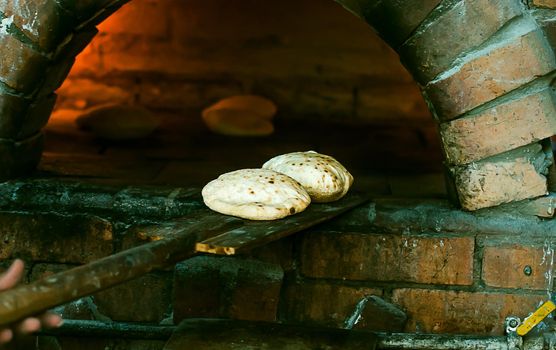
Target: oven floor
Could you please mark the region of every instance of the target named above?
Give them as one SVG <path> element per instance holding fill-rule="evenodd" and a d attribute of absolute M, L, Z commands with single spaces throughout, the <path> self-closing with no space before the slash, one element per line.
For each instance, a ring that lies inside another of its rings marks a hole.
<path fill-rule="evenodd" d="M 149 138 L 134 141 L 118 142 L 97 139 L 89 133 L 79 130 L 74 122 L 75 112 L 57 111 L 45 129 L 46 141 L 45 151 L 36 176 L 62 178 L 89 182 L 119 185 L 165 185 L 185 187 L 200 187 L 222 173 L 243 168 L 256 168 L 275 155 L 296 151 L 313 150 L 334 156 L 350 170 L 355 178 L 354 189 L 377 195 L 436 197 L 445 197 L 444 181 L 441 172 L 442 158 L 435 127 L 432 121 L 426 125 L 397 124 L 385 125 L 355 125 L 326 122 L 316 123 L 276 120 L 276 132 L 269 137 L 255 138 L 243 138 L 223 136 L 212 133 L 204 126 L 198 117 L 187 118 L 182 115 L 160 113 L 161 127 Z"/>

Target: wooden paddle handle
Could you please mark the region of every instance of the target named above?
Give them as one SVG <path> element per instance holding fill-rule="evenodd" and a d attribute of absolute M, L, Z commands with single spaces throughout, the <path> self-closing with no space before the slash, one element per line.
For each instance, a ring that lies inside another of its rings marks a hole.
<path fill-rule="evenodd" d="M 27 285 L 22 285 L 4 292 L 0 293 L 0 327 L 5 326 L 29 316 L 35 315 L 51 308 L 94 293 L 144 275 L 155 269 L 169 266 L 194 255 L 195 243 L 201 239 L 218 234 L 242 224 L 240 220 L 212 215 L 205 218 L 200 218 L 198 222 L 174 225 L 169 230 L 167 226 L 160 229 L 162 234 L 169 233 L 163 231 L 171 231 L 170 235 L 162 235 L 163 239 L 142 245 L 99 260 L 43 279 Z"/>

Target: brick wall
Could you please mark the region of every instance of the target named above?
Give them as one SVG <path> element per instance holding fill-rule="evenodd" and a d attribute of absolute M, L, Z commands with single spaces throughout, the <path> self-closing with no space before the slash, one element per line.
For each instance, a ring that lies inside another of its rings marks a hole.
<path fill-rule="evenodd" d="M 201 256 L 97 294 L 66 306 L 64 313 L 67 318 L 141 322 L 154 325 L 177 323 L 186 318 L 228 318 L 244 320 L 275 321 L 342 328 L 362 301 L 372 295 L 379 296 L 407 314 L 406 327 L 385 329 L 411 332 L 503 335 L 505 317 L 514 315 L 523 318 L 552 295 L 556 223 L 518 214 L 504 208 L 468 213 L 454 209 L 443 200 L 406 200 L 382 199 L 361 207 L 334 221 L 255 250 L 247 255 L 236 257 Z M 17 256 L 28 262 L 27 278 L 34 280 L 146 242 L 136 227 L 186 215 L 202 206 L 193 192 L 174 188 L 119 188 L 48 181 L 6 183 L 0 186 L 1 256 L 4 265 Z M 355 325 L 355 329 L 384 330 L 383 314 L 363 308 L 362 316 Z M 76 213 L 73 204 L 82 198 L 88 198 Z M 162 212 L 157 209 L 161 202 L 169 209 Z M 60 214 L 46 214 L 53 210 Z"/>
<path fill-rule="evenodd" d="M 245 93 L 260 94 L 278 102 L 281 118 L 311 118 L 315 120 L 327 119 L 352 122 L 411 123 L 430 122 L 429 112 L 415 83 L 399 62 L 397 55 L 363 22 L 332 1 L 310 0 L 301 2 L 293 0 L 264 2 L 245 0 L 231 2 L 223 0 L 203 1 L 178 1 L 133 0 L 99 25 L 99 34 L 78 58 L 67 80 L 59 91 L 58 108 L 83 108 L 103 102 L 130 102 L 142 104 L 150 108 L 190 113 L 189 117 L 197 117 L 199 110 L 223 97 Z"/>

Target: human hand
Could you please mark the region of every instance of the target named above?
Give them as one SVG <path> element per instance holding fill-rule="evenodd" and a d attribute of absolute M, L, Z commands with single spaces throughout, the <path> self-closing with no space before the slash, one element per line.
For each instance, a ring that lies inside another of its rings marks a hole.
<path fill-rule="evenodd" d="M 31 317 L 11 326 L 11 327 L 0 328 L 0 345 L 11 341 L 16 333 L 19 334 L 29 334 L 38 331 L 42 328 L 54 328 L 60 326 L 62 322 L 62 318 L 58 315 L 50 313 L 46 313 L 35 317 Z M 16 259 L 7 271 L 0 276 L 0 292 L 14 287 L 20 280 L 23 274 L 24 268 L 24 264 L 22 260 Z"/>

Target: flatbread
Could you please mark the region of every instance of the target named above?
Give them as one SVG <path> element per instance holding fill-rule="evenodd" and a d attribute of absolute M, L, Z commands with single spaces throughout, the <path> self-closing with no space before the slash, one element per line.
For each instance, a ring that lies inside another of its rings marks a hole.
<path fill-rule="evenodd" d="M 274 130 L 272 119 L 277 111 L 277 107 L 272 101 L 260 96 L 250 95 L 239 95 L 226 98 L 203 110 L 202 115 L 203 121 L 212 132 L 225 135 L 234 136 L 245 136 L 249 137 L 258 136 L 266 136 L 272 134 Z"/>
<path fill-rule="evenodd" d="M 302 186 L 290 177 L 274 171 L 265 169 L 243 169 L 221 175 L 216 179 L 208 183 L 202 190 L 203 200 L 209 208 L 220 213 L 252 220 L 276 220 L 303 211 L 311 202 L 310 196 Z"/>
<path fill-rule="evenodd" d="M 306 152 L 297 152 L 281 155 L 273 158 L 264 164 L 262 168 L 273 170 L 282 173 L 291 177 L 301 184 L 307 191 L 310 195 L 313 202 L 329 202 L 337 200 L 341 198 L 347 193 L 353 182 L 353 177 L 344 166 L 331 156 L 325 155 L 312 151 Z"/>
<path fill-rule="evenodd" d="M 146 137 L 152 134 L 160 125 L 159 121 L 153 113 L 143 107 L 137 106 L 113 104 L 108 104 L 95 107 L 87 111 L 76 119 L 77 125 L 84 130 L 89 130 L 94 133 L 97 137 L 110 140 L 123 140 L 138 139 Z"/>

